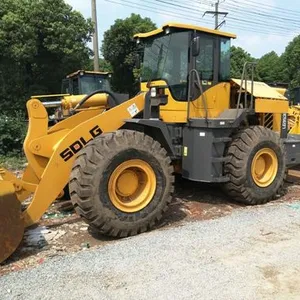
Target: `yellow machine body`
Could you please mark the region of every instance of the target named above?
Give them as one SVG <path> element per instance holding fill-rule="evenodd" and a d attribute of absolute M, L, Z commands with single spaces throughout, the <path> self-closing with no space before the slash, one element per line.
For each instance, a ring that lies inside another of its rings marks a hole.
<path fill-rule="evenodd" d="M 197 99 L 193 101 L 190 107 L 190 117 L 205 117 L 204 101 L 206 101 L 208 110 L 208 117 L 213 118 L 217 117 L 220 113 L 229 107 L 230 91 L 230 83 L 221 83 L 213 87 L 208 90 L 201 96 Z M 160 108 L 160 116 L 163 121 L 169 123 L 187 123 L 188 102 L 180 102 L 175 100 L 172 95 L 169 89 L 167 87 L 165 90 L 166 95 L 168 95 L 168 103 Z M 153 81 L 150 87 L 160 85 L 166 85 L 166 81 Z M 141 90 L 146 92 L 149 89 L 146 87 L 146 83 L 141 83 Z M 218 101 L 218 99 L 225 99 L 222 101 Z"/>
<path fill-rule="evenodd" d="M 205 93 L 191 103 L 190 108 L 190 117 L 199 118 L 205 117 L 206 112 L 204 106 L 204 100 L 206 103 L 208 114 L 207 118 L 217 118 L 224 110 L 232 108 L 230 105 L 230 96 L 232 87 L 238 83 L 233 79 L 233 83 L 224 82 L 220 83 L 204 92 Z M 287 98 L 273 90 L 265 84 L 261 82 L 254 82 L 255 110 L 260 115 L 261 125 L 265 125 L 265 114 L 272 114 L 273 118 L 272 123 L 272 129 L 278 131 L 280 127 L 280 122 L 281 114 L 289 112 L 289 104 Z M 187 121 L 188 103 L 176 101 L 172 96 L 170 89 L 166 88 L 165 92 L 168 97 L 168 103 L 160 108 L 160 116 L 163 121 L 169 123 L 186 123 Z M 153 81 L 150 86 L 155 86 L 166 85 L 166 81 Z M 148 89 L 145 83 L 141 83 L 141 90 L 146 92 Z M 262 84 L 263 84 L 263 88 L 255 89 Z M 270 91 L 269 98 L 266 97 Z"/>

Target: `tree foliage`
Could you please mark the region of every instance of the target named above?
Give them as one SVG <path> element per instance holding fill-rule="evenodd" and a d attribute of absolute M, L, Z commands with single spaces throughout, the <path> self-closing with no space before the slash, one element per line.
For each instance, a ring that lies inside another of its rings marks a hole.
<path fill-rule="evenodd" d="M 135 41 L 133 39 L 134 34 L 146 32 L 153 30 L 156 28 L 155 24 L 148 18 L 143 18 L 139 15 L 135 14 L 131 14 L 131 16 L 123 20 L 118 18 L 113 25 L 104 34 L 104 38 L 101 50 L 105 60 L 109 62 L 112 67 L 113 75 L 112 83 L 115 91 L 128 93 L 132 95 L 136 92 L 136 88 L 135 84 L 136 82 L 134 74 L 135 59 L 135 55 L 137 48 Z"/>
<path fill-rule="evenodd" d="M 83 16 L 78 12 L 74 10 L 62 0 L 1 0 L 0 13 L 0 91 L 2 96 L 0 107 L 2 111 L 23 110 L 25 102 L 31 94 L 44 93 L 56 93 L 60 91 L 61 79 L 67 74 L 79 68 L 83 68 L 88 64 L 89 60 L 90 51 L 86 44 L 91 40 L 92 27 L 91 20 L 85 20 Z"/>
<path fill-rule="evenodd" d="M 255 60 L 250 54 L 240 47 L 231 46 L 231 77 L 234 78 L 240 78 L 242 77 L 243 69 L 245 62 L 252 62 Z"/>
<path fill-rule="evenodd" d="M 292 88 L 300 86 L 300 35 L 296 37 L 288 44 L 288 45 L 285 50 L 284 54 L 282 55 L 283 73 L 284 79 L 289 82 L 290 82 Z"/>
<path fill-rule="evenodd" d="M 246 62 L 254 62 L 256 63 L 254 76 L 254 80 L 258 80 L 267 83 L 282 82 L 286 80 L 284 69 L 283 56 L 279 56 L 274 50 L 264 55 L 258 59 L 253 58 L 250 54 L 240 47 L 231 46 L 231 78 L 241 78 L 244 64 Z M 250 76 L 249 71 L 247 76 Z"/>
<path fill-rule="evenodd" d="M 258 60 L 257 69 L 258 75 L 260 80 L 268 83 L 282 81 L 283 79 L 283 68 L 282 61 L 281 57 L 278 56 L 276 52 L 273 51 L 268 53 L 263 56 Z"/>
<path fill-rule="evenodd" d="M 9 154 L 18 155 L 22 153 L 23 145 L 23 141 L 25 137 L 27 129 L 27 123 L 25 122 L 25 118 L 23 113 L 18 113 L 10 115 L 6 115 L 2 113 L 0 115 L 0 156 Z"/>
<path fill-rule="evenodd" d="M 103 58 L 99 58 L 99 70 L 102 72 L 112 72 L 112 67 L 110 63 Z M 87 67 L 88 70 L 93 70 L 94 68 L 94 60 L 92 59 L 91 58 Z"/>

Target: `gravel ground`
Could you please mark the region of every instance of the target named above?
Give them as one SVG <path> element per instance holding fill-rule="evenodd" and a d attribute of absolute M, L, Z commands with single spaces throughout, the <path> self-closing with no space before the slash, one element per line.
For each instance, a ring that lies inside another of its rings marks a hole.
<path fill-rule="evenodd" d="M 23 241 L 18 248 L 10 257 L 6 262 L 0 264 L 0 277 L 7 273 L 29 268 L 41 264 L 50 257 L 65 255 L 83 250 L 86 248 L 92 248 L 101 246 L 115 240 L 105 236 L 91 234 L 86 223 L 73 211 L 63 209 L 70 206 L 70 201 L 65 200 L 61 200 L 54 203 L 44 215 L 36 227 L 32 228 L 26 230 Z M 187 181 L 180 181 L 173 201 L 164 217 L 156 228 L 165 228 L 169 226 L 175 226 L 183 221 L 206 220 L 218 218 L 232 213 L 233 210 L 241 208 L 242 206 L 229 201 L 220 190 L 206 184 L 194 183 Z M 282 199 L 282 201 L 292 201 L 295 197 L 300 198 L 300 191 L 297 186 L 293 185 L 290 189 L 294 191 L 287 194 L 287 199 Z"/>
<path fill-rule="evenodd" d="M 300 299 L 300 200 L 292 203 L 274 203 L 259 207 L 246 208 L 235 210 L 232 214 L 216 220 L 185 222 L 179 226 L 156 230 L 145 234 L 104 245 L 97 249 L 89 249 L 85 251 L 61 257 L 54 257 L 36 268 L 13 273 L 0 277 L 0 299 L 141 299 L 244 299 Z"/>

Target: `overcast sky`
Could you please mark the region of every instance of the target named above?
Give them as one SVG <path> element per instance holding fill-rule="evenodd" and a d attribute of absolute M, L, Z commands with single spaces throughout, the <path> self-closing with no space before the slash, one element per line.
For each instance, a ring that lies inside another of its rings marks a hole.
<path fill-rule="evenodd" d="M 265 0 L 261 1 L 257 0 L 220 0 L 220 11 L 225 11 L 229 12 L 226 23 L 221 30 L 237 34 L 237 39 L 233 41 L 233 45 L 241 46 L 253 56 L 258 57 L 273 50 L 280 55 L 284 50 L 287 45 L 296 35 L 300 34 L 300 0 Z M 212 28 L 214 23 L 212 16 L 208 15 L 202 18 L 204 11 L 214 9 L 214 7 L 209 5 L 214 1 L 208 0 L 166 0 L 162 1 L 154 0 L 97 0 L 98 29 L 99 33 L 99 42 L 101 46 L 103 34 L 114 23 L 115 19 L 128 17 L 131 13 L 135 13 L 139 14 L 143 17 L 149 17 L 158 27 L 169 22 L 178 22 L 192 24 Z M 76 10 L 80 11 L 86 18 L 91 16 L 91 0 L 64 0 Z M 161 5 L 159 10 L 158 8 L 159 1 Z M 143 6 L 144 10 L 139 8 Z"/>

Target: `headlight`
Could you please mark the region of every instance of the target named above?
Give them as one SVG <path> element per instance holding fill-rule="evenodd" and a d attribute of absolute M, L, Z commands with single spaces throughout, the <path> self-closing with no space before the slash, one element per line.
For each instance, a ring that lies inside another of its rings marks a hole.
<path fill-rule="evenodd" d="M 152 98 L 156 97 L 156 88 L 154 87 L 152 87 L 150 91 L 151 97 L 154 97 Z"/>

